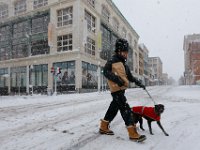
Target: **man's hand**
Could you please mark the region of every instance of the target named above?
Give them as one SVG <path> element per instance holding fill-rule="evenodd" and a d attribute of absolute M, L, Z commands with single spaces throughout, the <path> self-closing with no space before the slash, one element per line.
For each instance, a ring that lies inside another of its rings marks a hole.
<path fill-rule="evenodd" d="M 117 83 L 119 87 L 121 87 L 125 84 L 125 80 L 124 82 L 119 76 L 118 81 Z"/>
<path fill-rule="evenodd" d="M 145 90 L 146 89 L 145 85 L 143 85 L 141 80 L 139 80 L 138 85 L 140 87 L 144 89 Z"/>
<path fill-rule="evenodd" d="M 139 86 L 145 90 L 146 89 L 145 85 L 142 84 Z"/>

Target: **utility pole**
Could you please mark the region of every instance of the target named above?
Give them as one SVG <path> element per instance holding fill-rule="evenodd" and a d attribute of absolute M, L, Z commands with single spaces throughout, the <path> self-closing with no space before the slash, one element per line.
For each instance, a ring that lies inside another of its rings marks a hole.
<path fill-rule="evenodd" d="M 30 66 L 30 70 L 31 76 L 30 74 L 31 84 L 31 91 L 33 96 L 33 65 Z"/>
<path fill-rule="evenodd" d="M 58 76 L 61 72 L 61 68 L 59 67 L 56 68 L 52 67 L 51 68 L 51 73 L 53 73 L 54 81 L 55 85 L 54 90 L 54 95 L 57 95 L 57 80 Z"/>
<path fill-rule="evenodd" d="M 19 91 L 19 95 L 20 97 L 20 93 L 21 83 L 21 72 L 19 72 L 19 84 L 18 87 L 19 85 L 18 93 Z"/>
<path fill-rule="evenodd" d="M 54 75 L 55 86 L 55 90 L 54 95 L 57 95 L 57 75 Z"/>

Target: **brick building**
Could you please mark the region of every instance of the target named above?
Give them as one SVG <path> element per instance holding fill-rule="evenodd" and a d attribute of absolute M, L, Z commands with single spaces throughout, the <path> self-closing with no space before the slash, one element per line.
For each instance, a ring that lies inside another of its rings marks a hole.
<path fill-rule="evenodd" d="M 193 35 L 188 35 L 184 37 L 184 48 L 183 46 L 185 57 L 185 68 L 184 77 L 184 81 L 186 85 L 196 84 L 200 79 L 200 34 L 191 34 Z"/>
<path fill-rule="evenodd" d="M 200 42 L 193 42 L 189 44 L 189 49 L 188 47 L 190 61 L 189 62 L 189 66 L 191 73 L 191 84 L 195 84 L 200 81 Z"/>

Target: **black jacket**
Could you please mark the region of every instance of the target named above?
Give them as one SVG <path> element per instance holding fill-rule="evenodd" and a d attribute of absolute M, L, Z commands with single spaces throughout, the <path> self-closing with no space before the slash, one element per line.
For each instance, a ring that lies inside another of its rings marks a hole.
<path fill-rule="evenodd" d="M 108 83 L 112 93 L 113 92 L 120 90 L 125 89 L 129 86 L 128 85 L 128 81 L 137 83 L 136 84 L 136 85 L 141 86 L 142 84 L 138 79 L 133 76 L 132 75 L 129 68 L 126 64 L 126 60 L 121 56 L 116 54 L 117 55 L 113 55 L 111 59 L 106 62 L 104 69 L 104 76 L 108 79 Z M 127 87 L 125 88 L 120 88 L 124 86 Z M 116 83 L 119 86 L 117 87 L 116 88 Z M 115 88 L 114 90 L 111 88 Z M 109 83 L 110 81 L 110 85 Z"/>

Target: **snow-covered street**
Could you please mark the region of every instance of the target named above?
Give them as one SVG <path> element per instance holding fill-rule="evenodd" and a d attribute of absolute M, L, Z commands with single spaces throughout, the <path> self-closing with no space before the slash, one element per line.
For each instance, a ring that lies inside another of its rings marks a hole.
<path fill-rule="evenodd" d="M 0 150 L 48 150 L 74 149 L 89 150 L 114 150 L 130 150 L 134 149 L 143 150 L 199 150 L 200 146 L 199 140 L 200 136 L 200 86 L 179 86 L 175 87 L 165 86 L 158 86 L 156 87 L 148 87 L 147 89 L 157 103 L 161 103 L 165 105 L 165 110 L 161 117 L 161 124 L 169 135 L 170 136 L 166 137 L 154 121 L 152 123 L 152 127 L 154 135 L 150 135 L 146 121 L 144 121 L 144 125 L 145 131 L 139 130 L 139 133 L 147 135 L 147 140 L 142 143 L 137 143 L 129 140 L 126 128 L 122 119 L 119 113 L 111 124 L 111 129 L 115 132 L 115 136 L 102 135 L 98 134 L 98 131 L 100 120 L 104 116 L 112 98 L 109 92 L 76 94 L 52 96 L 39 95 L 29 96 L 16 96 L 0 97 Z M 140 88 L 133 89 L 128 89 L 126 95 L 128 102 L 131 106 L 141 105 L 152 106 L 153 103 L 145 91 Z"/>

